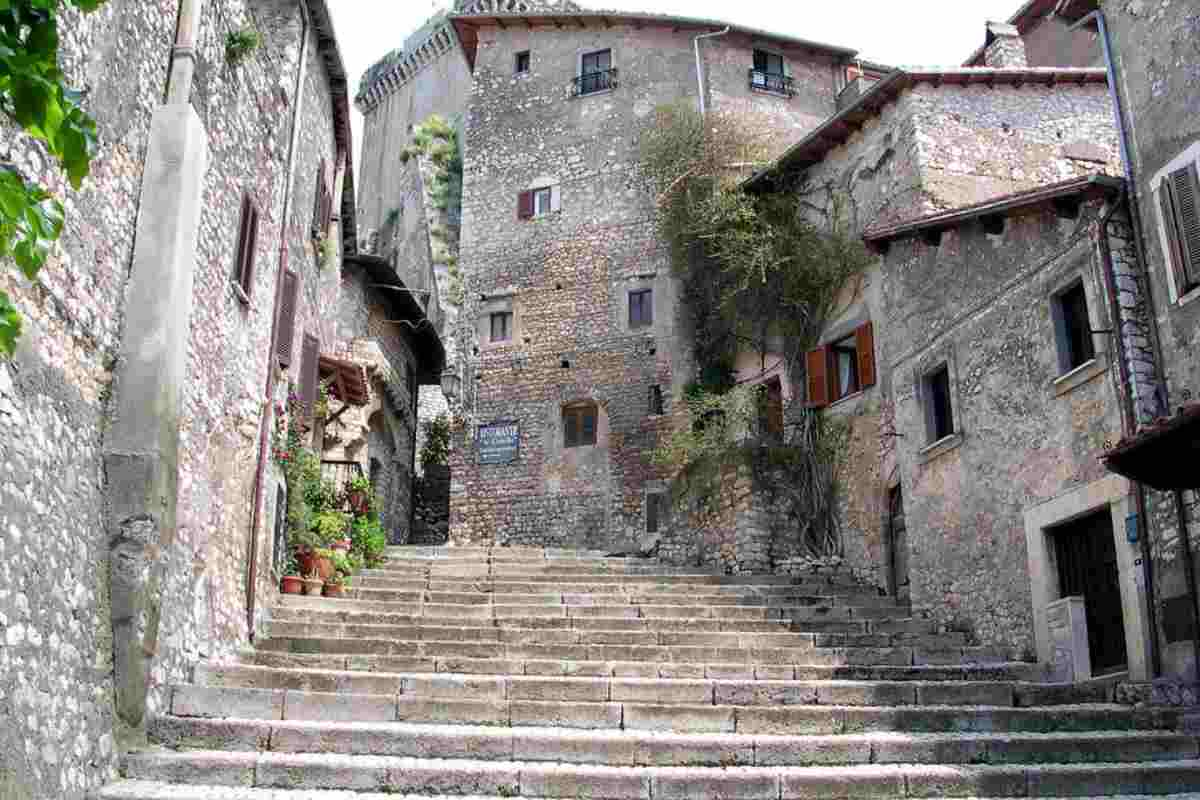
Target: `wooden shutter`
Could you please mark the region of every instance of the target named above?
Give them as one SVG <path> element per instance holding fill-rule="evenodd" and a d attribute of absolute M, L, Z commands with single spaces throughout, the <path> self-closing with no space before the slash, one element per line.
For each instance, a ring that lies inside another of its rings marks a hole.
<path fill-rule="evenodd" d="M 294 336 L 294 328 L 299 286 L 299 276 L 294 272 L 289 270 L 284 272 L 282 283 L 280 289 L 279 315 L 277 326 L 276 356 L 280 366 L 286 369 L 290 366 L 292 359 L 292 348 Z"/>
<path fill-rule="evenodd" d="M 829 361 L 829 346 L 823 346 L 808 353 L 806 358 L 807 366 L 808 390 L 808 406 L 816 408 L 827 406 L 830 398 L 828 365 Z"/>
<path fill-rule="evenodd" d="M 533 217 L 534 213 L 534 191 L 524 191 L 519 194 L 518 199 L 518 219 L 528 219 Z"/>
<path fill-rule="evenodd" d="M 240 284 L 247 298 L 251 295 L 253 285 L 255 260 L 259 227 L 260 213 L 254 201 L 248 198 L 246 199 L 249 223 L 246 227 L 247 236 L 243 252 L 243 261 L 240 271 Z"/>
<path fill-rule="evenodd" d="M 656 533 L 659 529 L 659 515 L 661 494 L 657 493 L 646 493 L 646 531 L 649 533 Z"/>
<path fill-rule="evenodd" d="M 855 331 L 860 389 L 864 389 L 876 383 L 876 365 L 874 349 L 873 328 L 873 323 L 869 321 Z"/>
<path fill-rule="evenodd" d="M 317 393 L 319 362 L 319 343 L 316 337 L 311 334 L 305 334 L 303 342 L 301 369 L 300 397 L 307 414 L 311 415 L 314 409 Z"/>
<path fill-rule="evenodd" d="M 564 413 L 564 441 L 566 447 L 576 447 L 579 443 L 579 418 L 577 409 L 567 409 Z"/>
<path fill-rule="evenodd" d="M 317 174 L 314 189 L 314 196 L 313 219 L 312 224 L 314 236 L 319 234 L 323 235 L 326 231 L 323 221 L 325 202 L 325 174 L 326 162 L 322 158 Z"/>
<path fill-rule="evenodd" d="M 1171 185 L 1169 180 L 1164 180 L 1159 189 L 1158 194 L 1161 218 L 1165 229 L 1167 251 L 1166 255 L 1168 268 L 1175 277 L 1175 284 L 1181 295 L 1184 284 L 1184 266 L 1183 255 L 1180 249 L 1181 241 L 1175 220 Z"/>
<path fill-rule="evenodd" d="M 1177 238 L 1180 267 L 1176 274 L 1182 273 L 1182 280 L 1177 282 L 1180 294 L 1186 289 L 1200 282 L 1200 176 L 1194 163 L 1172 173 L 1169 177 Z"/>

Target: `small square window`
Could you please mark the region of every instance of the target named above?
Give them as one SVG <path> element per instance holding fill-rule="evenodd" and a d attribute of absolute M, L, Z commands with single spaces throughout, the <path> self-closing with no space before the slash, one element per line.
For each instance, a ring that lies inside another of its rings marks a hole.
<path fill-rule="evenodd" d="M 657 385 L 652 385 L 649 391 L 649 414 L 655 416 L 664 414 L 664 400 L 661 386 Z"/>
<path fill-rule="evenodd" d="M 608 90 L 614 87 L 615 71 L 612 67 L 612 57 L 611 50 L 607 49 L 584 55 L 580 62 L 580 74 L 577 80 L 577 94 L 582 95 Z"/>
<path fill-rule="evenodd" d="M 783 57 L 778 54 L 756 49 L 753 53 L 754 66 L 754 70 L 768 75 L 780 76 L 784 75 Z"/>
<path fill-rule="evenodd" d="M 516 54 L 515 59 L 515 64 L 514 73 L 518 75 L 528 73 L 530 69 L 531 55 L 531 51 L 523 51 Z"/>
<path fill-rule="evenodd" d="M 1096 353 L 1088 312 L 1087 298 L 1082 280 L 1056 295 L 1053 300 L 1053 312 L 1061 371 L 1065 373 L 1075 369 L 1093 359 Z"/>
<path fill-rule="evenodd" d="M 511 340 L 512 334 L 512 312 L 495 312 L 490 315 L 490 342 L 502 342 Z"/>
<path fill-rule="evenodd" d="M 533 190 L 533 210 L 534 216 L 540 216 L 548 214 L 552 211 L 552 205 L 553 195 L 551 187 L 549 187 Z"/>
<path fill-rule="evenodd" d="M 928 439 L 931 444 L 954 434 L 954 429 L 950 375 L 948 365 L 944 364 L 926 375 L 923 381 Z"/>
<path fill-rule="evenodd" d="M 592 446 L 596 444 L 597 419 L 598 413 L 596 405 L 592 403 L 585 403 L 566 407 L 563 412 L 564 446 L 570 448 L 585 446 Z"/>
<path fill-rule="evenodd" d="M 646 289 L 629 292 L 629 326 L 632 328 L 645 327 L 653 324 L 653 289 Z"/>

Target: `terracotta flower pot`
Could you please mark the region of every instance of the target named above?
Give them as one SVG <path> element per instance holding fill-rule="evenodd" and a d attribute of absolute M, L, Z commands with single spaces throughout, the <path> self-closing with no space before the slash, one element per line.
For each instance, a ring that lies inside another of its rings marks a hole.
<path fill-rule="evenodd" d="M 331 549 L 343 552 L 349 552 L 352 546 L 352 541 L 348 538 L 334 542 L 331 546 Z"/>
<path fill-rule="evenodd" d="M 281 592 L 284 594 L 301 595 L 303 591 L 303 579 L 297 575 L 284 575 L 281 580 Z"/>
<path fill-rule="evenodd" d="M 359 490 L 349 492 L 348 498 L 349 503 L 353 511 L 356 515 L 361 515 L 366 514 L 369 510 L 369 497 L 367 492 Z"/>
<path fill-rule="evenodd" d="M 304 594 L 308 596 L 318 596 L 322 594 L 322 590 L 324 585 L 324 581 L 320 579 L 304 579 L 303 582 L 304 590 Z"/>
<path fill-rule="evenodd" d="M 344 595 L 344 585 L 341 584 L 325 583 L 323 589 L 324 596 L 329 597 L 339 597 Z"/>
<path fill-rule="evenodd" d="M 297 550 L 295 554 L 299 571 L 303 575 L 311 575 L 314 569 L 316 557 L 312 551 L 303 551 Z"/>
<path fill-rule="evenodd" d="M 314 562 L 314 566 L 316 571 L 322 580 L 327 580 L 335 574 L 335 569 L 333 561 L 330 557 L 316 556 Z"/>

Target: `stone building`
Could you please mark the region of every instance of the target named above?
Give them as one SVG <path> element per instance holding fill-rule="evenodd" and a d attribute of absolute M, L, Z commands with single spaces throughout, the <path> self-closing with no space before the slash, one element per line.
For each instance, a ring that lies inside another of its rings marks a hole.
<path fill-rule="evenodd" d="M 231 654 L 252 641 L 278 588 L 281 472 L 272 459 L 272 434 L 292 384 L 311 402 L 318 376 L 373 342 L 396 376 L 396 405 L 409 409 L 417 382 L 437 382 L 441 346 L 421 330 L 423 310 L 406 308 L 379 286 L 393 277 L 340 266 L 355 247 L 355 209 L 346 77 L 325 0 L 112 0 L 90 15 L 64 12 L 60 56 L 68 81 L 84 90 L 84 105 L 98 122 L 99 148 L 84 188 L 72 192 L 33 140 L 7 127 L 0 139 L 0 159 L 51 188 L 67 206 L 67 227 L 36 282 L 22 281 L 14 269 L 0 269 L 0 283 L 22 313 L 26 328 L 14 360 L 0 364 L 0 534 L 4 585 L 0 595 L 0 796 L 79 799 L 114 775 L 118 751 L 165 702 L 163 686 L 188 677 L 196 660 Z M 228 45 L 231 33 L 257 31 L 259 45 L 241 54 Z M 412 434 L 396 438 L 394 460 L 411 466 Z M 344 402 L 359 388 L 342 384 L 331 391 Z M 382 331 L 380 320 L 403 320 L 405 324 Z"/>
<path fill-rule="evenodd" d="M 593 12 L 528 4 L 522 13 L 474 8 L 451 17 L 474 76 L 467 117 L 461 264 L 471 284 L 463 317 L 476 325 L 462 351 L 472 353 L 468 422 L 458 430 L 453 460 L 451 539 L 463 542 L 533 543 L 632 550 L 654 525 L 650 508 L 659 501 L 666 477 L 650 463 L 691 375 L 691 346 L 664 246 L 655 232 L 652 201 L 635 176 L 636 132 L 658 105 L 704 98 L 706 107 L 754 116 L 770 132 L 776 153 L 833 114 L 854 53 L 846 49 L 700 20 L 642 14 Z M 703 72 L 697 77 L 697 47 Z"/>
<path fill-rule="evenodd" d="M 1200 123 L 1195 111 L 1200 101 L 1200 7 L 1186 0 L 1156 3 L 1095 1 L 1070 3 L 1061 13 L 1067 20 L 1107 42 L 1115 75 L 1126 158 L 1125 171 L 1134 218 L 1133 235 L 1143 266 L 1132 285 L 1146 294 L 1147 314 L 1154 323 L 1146 338 L 1159 354 L 1154 376 L 1158 394 L 1138 409 L 1138 435 L 1130 435 L 1123 459 L 1163 465 L 1177 477 L 1147 474 L 1138 469 L 1122 471 L 1137 478 L 1135 498 L 1144 508 L 1152 550 L 1147 580 L 1152 599 L 1161 675 L 1197 680 L 1200 654 L 1195 556 L 1200 550 L 1200 482 L 1194 467 L 1200 432 L 1194 421 L 1200 396 L 1200 289 Z M 1163 432 L 1165 449 L 1154 449 Z"/>

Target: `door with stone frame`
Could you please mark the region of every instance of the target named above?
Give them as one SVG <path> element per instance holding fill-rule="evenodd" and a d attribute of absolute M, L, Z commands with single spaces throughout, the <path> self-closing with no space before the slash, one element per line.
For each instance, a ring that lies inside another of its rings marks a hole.
<path fill-rule="evenodd" d="M 1093 675 L 1099 676 L 1127 669 L 1126 638 L 1111 510 L 1106 507 L 1051 529 L 1060 597 L 1080 596 L 1084 598 L 1084 609 L 1088 632 L 1088 643 Z"/>

